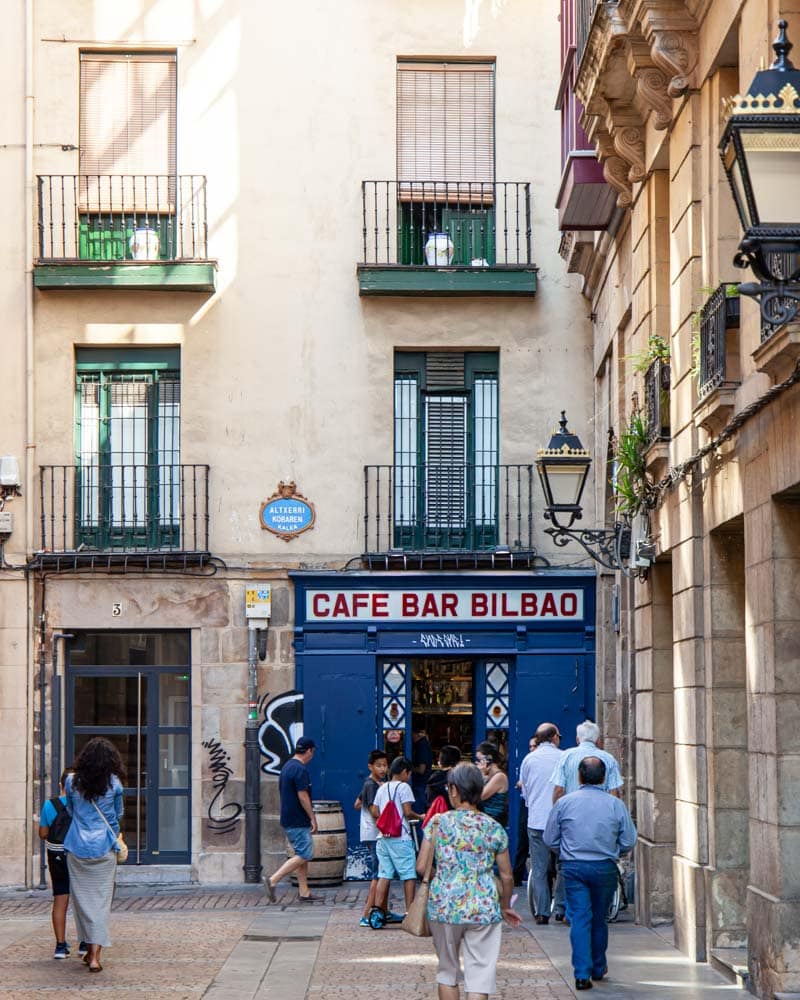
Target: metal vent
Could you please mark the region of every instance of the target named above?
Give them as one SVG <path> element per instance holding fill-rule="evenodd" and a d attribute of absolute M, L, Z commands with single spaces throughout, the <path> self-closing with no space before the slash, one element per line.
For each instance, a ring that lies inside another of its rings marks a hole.
<path fill-rule="evenodd" d="M 465 385 L 465 357 L 463 352 L 428 352 L 426 356 L 426 390 L 431 391 L 454 389 L 463 390 Z"/>

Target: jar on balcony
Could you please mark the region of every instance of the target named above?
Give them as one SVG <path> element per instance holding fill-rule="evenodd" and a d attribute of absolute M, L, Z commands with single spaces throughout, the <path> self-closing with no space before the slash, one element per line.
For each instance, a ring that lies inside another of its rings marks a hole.
<path fill-rule="evenodd" d="M 447 232 L 432 232 L 429 236 L 424 248 L 426 263 L 430 266 L 449 266 L 452 262 L 454 254 L 454 244 Z"/>
<path fill-rule="evenodd" d="M 134 260 L 159 260 L 160 238 L 158 232 L 149 228 L 136 228 L 130 238 L 129 245 L 131 255 Z"/>

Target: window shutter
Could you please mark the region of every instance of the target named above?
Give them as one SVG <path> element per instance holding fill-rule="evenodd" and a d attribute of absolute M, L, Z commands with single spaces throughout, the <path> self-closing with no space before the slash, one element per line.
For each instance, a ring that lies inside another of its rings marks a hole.
<path fill-rule="evenodd" d="M 176 173 L 176 58 L 174 54 L 120 53 L 81 53 L 80 94 L 80 148 L 81 200 L 84 206 L 115 208 L 124 201 L 128 208 L 136 201 L 144 203 L 143 183 L 122 179 L 149 175 L 151 187 L 147 199 L 153 204 L 165 205 L 174 201 L 174 177 Z M 113 175 L 114 181 L 97 181 L 98 177 L 108 178 Z M 102 195 L 106 203 L 101 206 L 97 200 Z"/>
<path fill-rule="evenodd" d="M 468 194 L 472 185 L 492 185 L 494 181 L 494 63 L 467 63 L 435 64 L 400 62 L 398 66 L 397 93 L 397 175 L 399 181 L 425 182 L 426 196 L 433 196 L 433 181 L 464 182 Z M 444 200 L 437 190 L 437 200 Z"/>
<path fill-rule="evenodd" d="M 466 436 L 467 398 L 462 396 L 426 396 L 426 524 L 429 528 L 463 527 L 466 517 Z"/>

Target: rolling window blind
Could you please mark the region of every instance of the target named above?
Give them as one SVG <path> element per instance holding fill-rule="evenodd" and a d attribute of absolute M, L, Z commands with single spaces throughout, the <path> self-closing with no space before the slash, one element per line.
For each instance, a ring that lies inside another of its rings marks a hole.
<path fill-rule="evenodd" d="M 399 62 L 397 74 L 397 175 L 399 181 L 430 182 L 434 181 L 465 182 L 464 189 L 480 192 L 480 183 L 491 185 L 494 181 L 494 63 L 469 63 L 435 64 Z"/>
<path fill-rule="evenodd" d="M 176 58 L 174 54 L 118 53 L 81 53 L 80 86 L 80 172 L 82 176 L 99 175 L 176 175 Z"/>

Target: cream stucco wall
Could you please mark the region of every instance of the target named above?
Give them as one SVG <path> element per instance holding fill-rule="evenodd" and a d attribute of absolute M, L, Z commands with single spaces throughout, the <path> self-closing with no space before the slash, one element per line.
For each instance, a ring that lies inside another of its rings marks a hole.
<path fill-rule="evenodd" d="M 560 133 L 552 102 L 558 74 L 559 28 L 556 9 L 543 11 L 525 0 L 464 0 L 266 4 L 228 0 L 132 0 L 126 3 L 37 0 L 35 5 L 33 174 L 77 174 L 79 52 L 83 49 L 175 49 L 178 54 L 178 173 L 206 175 L 210 257 L 218 261 L 216 294 L 54 290 L 35 294 L 35 463 L 70 464 L 74 454 L 74 352 L 80 346 L 180 345 L 182 378 L 181 461 L 211 466 L 210 549 L 229 565 L 212 580 L 51 576 L 36 610 L 46 614 L 48 664 L 54 632 L 75 627 L 190 628 L 193 636 L 193 863 L 201 880 L 237 880 L 241 863 L 241 840 L 207 844 L 201 820 L 211 793 L 200 742 L 223 738 L 240 777 L 247 634 L 241 608 L 244 582 L 255 577 L 272 580 L 283 610 L 258 679 L 260 694 L 293 686 L 291 590 L 284 571 L 293 566 L 339 568 L 363 551 L 363 466 L 392 461 L 392 382 L 394 349 L 497 349 L 500 357 L 501 463 L 528 463 L 547 441 L 562 407 L 587 446 L 593 437 L 589 308 L 557 255 L 556 211 Z M 540 270 L 536 298 L 359 298 L 355 266 L 361 255 L 361 181 L 395 177 L 395 71 L 397 56 L 495 57 L 496 61 L 496 177 L 531 183 L 533 257 Z M 0 668 L 10 667 L 2 702 L 20 713 L 10 737 L 27 781 L 29 813 L 35 796 L 24 749 L 33 739 L 32 653 L 19 653 L 29 642 L 25 586 L 0 570 L 0 586 L 14 594 L 0 608 L 0 627 L 14 636 L 0 643 Z M 16 316 L 12 386 L 15 414 L 24 412 L 24 223 L 22 209 L 14 209 L 3 251 L 8 263 L 0 278 L 1 299 Z M 290 476 L 317 508 L 316 528 L 289 544 L 258 528 L 259 504 Z M 8 99 L 2 110 L 22 138 L 22 41 L 6 32 Z M 19 883 L 32 840 L 29 830 L 8 842 L 0 841 L 0 882 Z M 0 181 L 16 191 L 24 182 L 21 153 L 2 152 Z M 552 549 L 535 512 L 534 543 L 554 564 L 580 562 L 579 553 Z M 274 785 L 264 782 L 266 850 L 277 850 Z M 24 450 L 24 424 L 18 422 L 0 452 Z M 11 551 L 22 561 L 36 544 L 15 534 Z M 110 618 L 111 594 L 125 606 L 123 620 Z M 584 523 L 595 522 L 590 496 Z"/>

